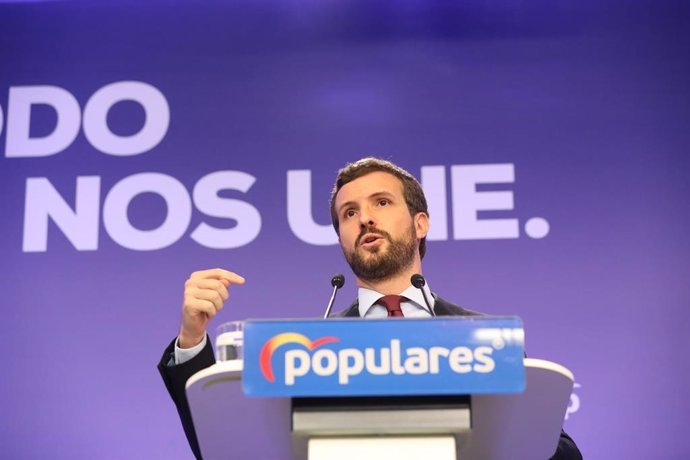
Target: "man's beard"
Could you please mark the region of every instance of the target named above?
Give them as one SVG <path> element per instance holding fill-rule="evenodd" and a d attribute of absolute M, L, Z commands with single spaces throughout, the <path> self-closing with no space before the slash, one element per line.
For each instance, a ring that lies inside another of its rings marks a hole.
<path fill-rule="evenodd" d="M 388 232 L 371 227 L 367 227 L 360 232 L 353 252 L 343 251 L 346 259 L 354 274 L 360 279 L 368 281 L 382 281 L 393 277 L 412 265 L 417 249 L 417 241 L 415 228 L 411 224 L 409 232 L 398 240 L 394 240 Z M 367 233 L 378 234 L 389 242 L 387 251 L 383 251 L 381 246 L 372 249 L 366 258 L 359 250 L 361 239 Z"/>

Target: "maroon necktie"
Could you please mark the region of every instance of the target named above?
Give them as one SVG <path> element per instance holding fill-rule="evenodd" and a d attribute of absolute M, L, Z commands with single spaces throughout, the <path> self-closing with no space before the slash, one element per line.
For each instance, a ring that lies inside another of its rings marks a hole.
<path fill-rule="evenodd" d="M 399 295 L 387 295 L 377 300 L 381 305 L 385 306 L 388 311 L 388 317 L 404 317 L 400 304 L 402 300 L 407 300 L 406 298 Z"/>

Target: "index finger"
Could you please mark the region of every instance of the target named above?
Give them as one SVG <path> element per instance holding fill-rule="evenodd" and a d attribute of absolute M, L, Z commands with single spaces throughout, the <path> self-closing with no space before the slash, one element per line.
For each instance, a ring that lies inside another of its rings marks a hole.
<path fill-rule="evenodd" d="M 238 274 L 224 269 L 218 268 L 213 269 L 198 271 L 193 273 L 192 277 L 199 278 L 213 279 L 224 280 L 231 284 L 237 284 L 241 285 L 245 283 L 245 278 Z"/>

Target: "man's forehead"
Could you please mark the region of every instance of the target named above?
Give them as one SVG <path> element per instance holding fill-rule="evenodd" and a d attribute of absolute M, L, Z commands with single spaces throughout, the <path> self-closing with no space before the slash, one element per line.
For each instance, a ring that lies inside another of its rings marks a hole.
<path fill-rule="evenodd" d="M 336 196 L 336 205 L 355 199 L 363 197 L 367 197 L 373 194 L 380 193 L 402 194 L 403 190 L 403 185 L 400 179 L 394 175 L 383 171 L 375 171 L 359 177 L 344 185 L 338 192 Z"/>

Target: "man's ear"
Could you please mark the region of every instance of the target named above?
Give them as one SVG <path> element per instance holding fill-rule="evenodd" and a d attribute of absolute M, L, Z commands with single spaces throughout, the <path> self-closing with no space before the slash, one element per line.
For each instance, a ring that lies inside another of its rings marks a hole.
<path fill-rule="evenodd" d="M 429 229 L 429 218 L 427 214 L 423 212 L 418 212 L 414 217 L 414 222 L 417 238 L 421 239 L 426 237 L 428 233 Z"/>

